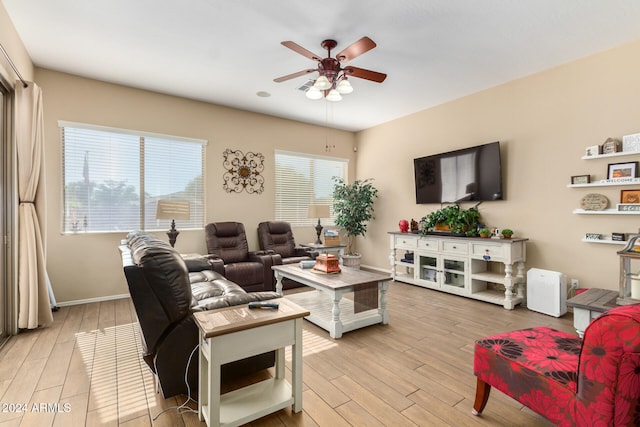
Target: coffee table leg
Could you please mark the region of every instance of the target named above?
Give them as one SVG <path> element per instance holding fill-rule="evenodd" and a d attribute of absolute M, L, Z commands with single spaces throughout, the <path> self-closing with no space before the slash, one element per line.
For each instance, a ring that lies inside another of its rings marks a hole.
<path fill-rule="evenodd" d="M 330 336 L 335 339 L 341 338 L 342 334 L 342 323 L 340 319 L 340 308 L 339 304 L 342 297 L 342 292 L 334 292 L 333 297 L 332 318 L 330 326 Z"/>
<path fill-rule="evenodd" d="M 276 293 L 278 293 L 278 295 L 283 296 L 283 288 L 282 281 L 283 277 L 281 273 L 277 271 L 274 272 L 274 273 L 276 280 Z"/>
<path fill-rule="evenodd" d="M 379 313 L 381 317 L 381 324 L 388 324 L 388 312 L 387 308 L 386 293 L 390 282 L 384 281 L 386 282 L 379 282 L 378 286 L 380 294 L 380 304 Z"/>

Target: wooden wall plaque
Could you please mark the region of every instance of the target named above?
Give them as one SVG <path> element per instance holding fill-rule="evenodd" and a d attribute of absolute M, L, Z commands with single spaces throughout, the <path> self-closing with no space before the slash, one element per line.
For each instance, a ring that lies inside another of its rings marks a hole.
<path fill-rule="evenodd" d="M 590 193 L 583 197 L 581 201 L 581 207 L 585 210 L 594 210 L 598 211 L 603 210 L 607 208 L 609 202 L 606 196 L 600 194 L 594 193 Z"/>

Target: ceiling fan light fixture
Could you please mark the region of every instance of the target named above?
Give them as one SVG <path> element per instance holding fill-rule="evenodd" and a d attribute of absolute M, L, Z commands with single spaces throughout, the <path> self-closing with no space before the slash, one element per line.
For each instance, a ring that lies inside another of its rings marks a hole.
<path fill-rule="evenodd" d="M 340 81 L 336 87 L 336 90 L 341 94 L 349 94 L 353 92 L 353 88 L 349 82 L 346 78 L 345 78 Z"/>
<path fill-rule="evenodd" d="M 312 85 L 305 93 L 305 94 L 308 99 L 315 100 L 321 99 L 323 95 L 322 92 L 313 86 Z"/>
<path fill-rule="evenodd" d="M 332 85 L 331 83 L 326 76 L 321 75 L 316 81 L 314 84 L 314 88 L 318 90 L 326 90 L 330 89 Z"/>
<path fill-rule="evenodd" d="M 327 95 L 326 96 L 326 100 L 330 101 L 335 102 L 342 100 L 342 97 L 339 92 L 335 89 L 331 89 Z"/>

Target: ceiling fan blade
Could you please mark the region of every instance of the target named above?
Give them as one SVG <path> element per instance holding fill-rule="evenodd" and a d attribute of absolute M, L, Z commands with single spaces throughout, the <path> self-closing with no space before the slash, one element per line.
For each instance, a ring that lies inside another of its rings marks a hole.
<path fill-rule="evenodd" d="M 302 47 L 296 43 L 292 41 L 284 41 L 280 43 L 286 47 L 308 58 L 313 60 L 320 61 L 322 58 L 318 55 L 317 55 Z"/>
<path fill-rule="evenodd" d="M 308 70 L 303 70 L 298 72 L 287 75 L 274 79 L 274 82 L 281 82 L 285 81 L 304 75 L 317 71 L 317 69 L 306 69 Z"/>
<path fill-rule="evenodd" d="M 376 43 L 368 37 L 363 37 L 335 55 L 335 58 L 344 63 L 351 60 L 356 57 L 376 47 Z"/>
<path fill-rule="evenodd" d="M 349 66 L 344 68 L 344 73 L 349 77 L 355 77 L 364 79 L 380 83 L 384 81 L 388 75 L 385 74 L 365 69 Z"/>

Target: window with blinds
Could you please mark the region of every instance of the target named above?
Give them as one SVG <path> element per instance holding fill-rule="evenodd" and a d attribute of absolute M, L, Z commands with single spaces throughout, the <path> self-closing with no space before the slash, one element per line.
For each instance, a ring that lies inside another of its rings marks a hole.
<path fill-rule="evenodd" d="M 307 226 L 315 221 L 308 217 L 308 206 L 313 204 L 333 206 L 333 176 L 337 176 L 346 180 L 347 176 L 348 160 L 332 157 L 316 156 L 305 154 L 280 151 L 275 151 L 275 220 L 287 221 L 294 226 Z M 323 225 L 333 225 L 334 212 L 331 208 L 331 219 L 322 221 Z"/>
<path fill-rule="evenodd" d="M 159 200 L 180 201 L 189 202 L 190 208 L 189 219 L 176 219 L 177 229 L 203 228 L 204 219 L 204 204 L 203 181 L 205 140 L 200 140 L 160 135 L 67 122 L 59 122 L 62 136 L 63 152 L 63 211 L 62 229 L 64 233 L 91 232 L 117 232 L 135 230 L 169 230 L 171 219 L 156 219 L 156 208 Z"/>

